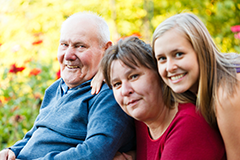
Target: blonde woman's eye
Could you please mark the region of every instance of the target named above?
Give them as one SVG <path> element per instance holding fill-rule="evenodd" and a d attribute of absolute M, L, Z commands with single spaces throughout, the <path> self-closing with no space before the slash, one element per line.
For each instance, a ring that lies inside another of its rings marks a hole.
<path fill-rule="evenodd" d="M 161 62 L 167 59 L 166 58 L 166 57 L 161 56 L 163 57 L 159 57 L 158 56 L 157 61 Z"/>
<path fill-rule="evenodd" d="M 176 57 L 179 57 L 183 55 L 183 53 L 182 52 L 178 52 L 177 54 L 176 52 Z"/>

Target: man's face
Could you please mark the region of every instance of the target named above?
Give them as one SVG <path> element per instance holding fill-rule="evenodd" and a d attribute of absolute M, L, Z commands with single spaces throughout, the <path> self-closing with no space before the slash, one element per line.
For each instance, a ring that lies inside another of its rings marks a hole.
<path fill-rule="evenodd" d="M 96 30 L 92 24 L 92 22 L 83 17 L 81 20 L 75 18 L 70 20 L 64 25 L 62 27 L 60 39 L 60 43 L 58 49 L 58 60 L 60 64 L 61 76 L 68 87 L 71 88 L 75 87 L 92 78 L 96 73 L 98 69 L 98 65 L 102 57 L 104 50 L 103 48 L 100 48 L 99 41 L 96 35 L 97 34 Z"/>

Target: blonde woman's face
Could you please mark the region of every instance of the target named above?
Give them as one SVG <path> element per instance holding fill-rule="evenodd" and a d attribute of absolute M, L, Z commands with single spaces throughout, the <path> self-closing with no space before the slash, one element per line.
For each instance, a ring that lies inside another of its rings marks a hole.
<path fill-rule="evenodd" d="M 163 34 L 163 35 L 156 40 L 154 45 L 155 57 L 157 59 L 159 72 L 164 81 L 174 92 L 178 93 L 182 93 L 188 90 L 196 94 L 198 90 L 199 78 L 199 66 L 196 53 L 193 48 L 191 44 L 180 31 L 178 31 L 175 29 L 171 29 Z"/>

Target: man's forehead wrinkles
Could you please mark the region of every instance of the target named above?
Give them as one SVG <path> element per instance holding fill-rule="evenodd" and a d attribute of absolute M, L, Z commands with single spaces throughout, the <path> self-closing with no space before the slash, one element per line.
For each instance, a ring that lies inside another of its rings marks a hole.
<path fill-rule="evenodd" d="M 72 38 L 66 39 L 68 38 L 64 39 L 66 38 L 62 38 L 61 40 L 60 38 L 60 42 L 75 44 L 83 44 L 87 42 L 88 41 L 80 38 L 74 38 L 76 39 Z"/>

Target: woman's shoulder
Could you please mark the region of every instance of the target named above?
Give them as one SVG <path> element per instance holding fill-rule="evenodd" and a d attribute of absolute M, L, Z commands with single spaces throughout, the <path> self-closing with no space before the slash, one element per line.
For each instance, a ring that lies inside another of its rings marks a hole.
<path fill-rule="evenodd" d="M 175 118 L 172 122 L 168 131 L 168 135 L 174 135 L 177 137 L 183 137 L 195 139 L 204 139 L 205 143 L 211 144 L 217 146 L 223 146 L 222 138 L 221 137 L 220 132 L 216 129 L 212 128 L 207 122 L 201 114 L 196 108 L 194 104 L 185 103 L 187 104 L 180 104 L 179 107 L 179 111 Z"/>
<path fill-rule="evenodd" d="M 217 91 L 218 99 L 217 97 L 215 104 L 216 102 L 216 109 L 219 110 L 219 108 L 228 109 L 233 109 L 234 107 L 238 107 L 240 103 L 240 73 L 237 73 L 237 77 L 236 75 L 237 80 L 237 84 L 234 89 L 234 92 L 231 94 L 226 90 L 225 89 L 223 86 L 219 86 L 218 90 Z"/>
<path fill-rule="evenodd" d="M 194 104 L 190 103 L 185 103 L 183 104 L 179 104 L 178 108 L 178 112 L 174 119 L 172 123 L 172 127 L 176 127 L 177 126 L 182 127 L 186 127 L 191 130 L 190 128 L 197 130 L 209 130 L 207 131 L 213 130 L 204 118 L 200 112 L 196 107 Z"/>
<path fill-rule="evenodd" d="M 186 158 L 193 157 L 189 159 L 221 159 L 225 157 L 225 153 L 224 144 L 219 131 L 216 130 L 210 127 L 203 117 L 196 115 L 192 114 L 192 109 L 185 109 L 190 111 L 191 114 L 185 113 L 178 117 L 173 121 L 171 125 L 162 138 L 165 143 L 164 145 L 166 151 L 166 146 L 168 146 L 170 150 L 167 150 L 175 153 L 173 154 L 178 154 L 181 158 L 178 157 L 178 159 L 182 159 L 183 156 L 185 160 Z M 188 150 L 188 153 L 183 154 L 184 150 Z"/>
<path fill-rule="evenodd" d="M 197 109 L 195 105 L 191 103 L 180 103 L 178 106 L 178 117 L 185 118 L 183 117 L 188 117 L 188 116 L 197 118 L 202 117 L 200 113 Z"/>

